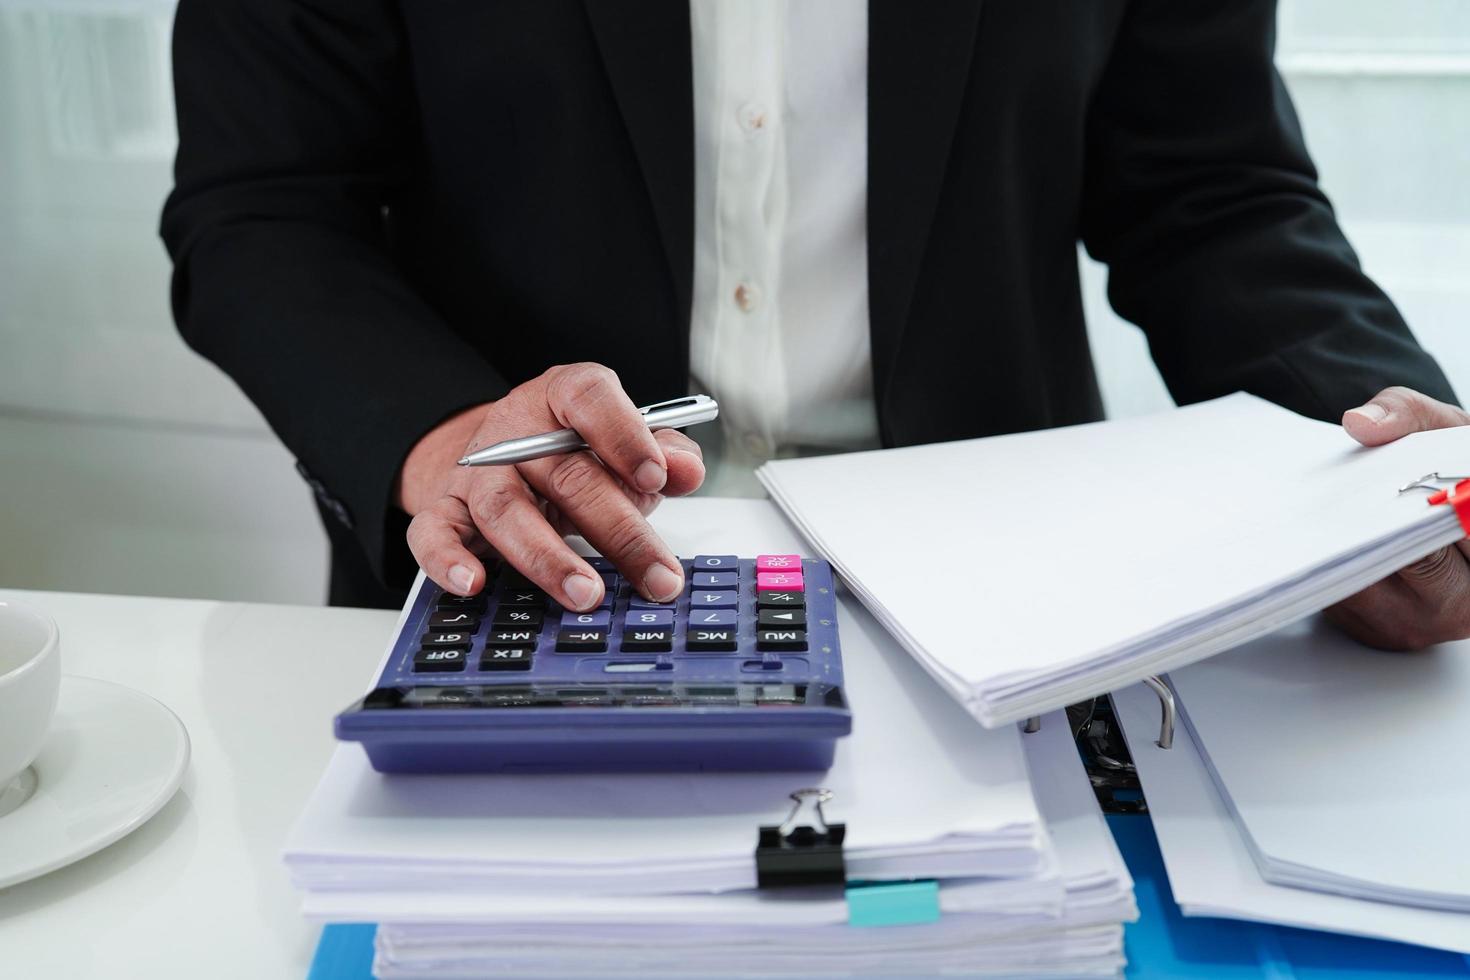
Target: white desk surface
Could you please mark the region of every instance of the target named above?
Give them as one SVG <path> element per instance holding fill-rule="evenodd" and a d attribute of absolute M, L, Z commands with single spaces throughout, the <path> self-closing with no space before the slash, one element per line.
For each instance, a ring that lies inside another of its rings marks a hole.
<path fill-rule="evenodd" d="M 0 975 L 11 977 L 283 978 L 305 976 L 320 931 L 303 920 L 279 852 L 286 834 L 315 784 L 334 744 L 330 718 L 365 690 L 396 621 L 395 612 L 172 599 L 0 590 L 0 596 L 33 605 L 51 615 L 61 628 L 63 671 L 129 684 L 165 703 L 183 720 L 192 742 L 192 760 L 179 792 L 152 820 L 126 838 L 76 864 L 0 892 Z"/>

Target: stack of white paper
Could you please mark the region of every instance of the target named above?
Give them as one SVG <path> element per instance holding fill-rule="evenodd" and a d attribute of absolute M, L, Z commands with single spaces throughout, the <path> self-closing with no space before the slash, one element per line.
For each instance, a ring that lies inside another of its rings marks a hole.
<path fill-rule="evenodd" d="M 1170 674 L 1182 711 L 1202 756 L 1265 881 L 1391 903 L 1470 913 L 1470 756 L 1461 747 L 1470 695 L 1470 642 L 1446 644 L 1416 655 L 1389 655 L 1362 647 L 1318 619 L 1279 632 L 1219 658 Z"/>
<path fill-rule="evenodd" d="M 847 693 L 855 717 L 853 734 L 840 742 L 833 768 L 825 774 L 745 773 L 608 774 L 384 777 L 372 771 L 358 745 L 340 745 L 291 836 L 285 857 L 296 883 L 308 892 L 311 911 L 336 908 L 355 922 L 374 915 L 367 897 L 408 888 L 467 893 L 460 909 L 501 892 L 622 895 L 728 891 L 755 887 L 753 853 L 759 825 L 781 823 L 791 809 L 790 792 L 814 784 L 834 791 L 829 815 L 848 824 L 844 850 L 850 875 L 857 878 L 1033 877 L 1047 870 L 1048 852 L 1015 730 L 983 731 L 889 643 L 871 618 L 854 605 L 840 622 Z"/>
<path fill-rule="evenodd" d="M 846 687 L 855 721 L 829 772 L 385 777 L 372 771 L 357 745 L 340 746 L 287 843 L 286 857 L 308 916 L 329 921 L 382 922 L 378 971 L 383 976 L 563 975 L 898 974 L 935 970 L 982 975 L 1115 975 L 1121 963 L 1121 922 L 1133 915 L 1131 884 L 1111 842 L 1060 716 L 1042 733 L 1024 737 L 1013 727 L 986 732 L 926 677 L 856 603 L 844 598 L 839 609 Z M 930 925 L 854 930 L 841 895 L 755 891 L 753 853 L 759 826 L 786 818 L 790 792 L 811 785 L 834 791 L 826 816 L 845 824 L 848 879 L 939 878 L 941 919 Z M 765 501 L 677 501 L 660 513 L 659 529 L 680 554 L 795 551 L 795 534 Z M 1031 771 L 1048 773 L 1033 794 Z"/>
<path fill-rule="evenodd" d="M 1016 888 L 1003 881 L 945 881 L 941 887 L 942 919 L 930 925 L 856 929 L 847 926 L 843 899 L 826 895 L 764 895 L 753 892 L 662 898 L 631 897 L 615 903 L 507 900 L 496 914 L 476 922 L 443 923 L 414 920 L 380 926 L 375 974 L 385 977 L 441 977 L 495 974 L 549 976 L 889 976 L 952 973 L 960 975 L 1112 976 L 1122 967 L 1121 923 L 1136 917 L 1131 881 L 1103 821 L 1060 712 L 1023 741 L 1038 803 L 1055 841 L 1062 888 L 1056 907 L 1028 906 Z"/>
<path fill-rule="evenodd" d="M 1419 433 L 1379 449 L 1361 450 L 1336 426 L 1312 421 L 1243 394 L 1155 416 L 963 442 L 768 463 L 758 473 L 772 496 L 876 616 L 925 667 L 988 727 L 1023 718 L 1202 659 L 1314 612 L 1464 535 L 1450 507 L 1427 507 L 1424 493 L 1397 494 L 1398 487 L 1431 471 L 1457 472 L 1470 453 L 1470 427 Z"/>
<path fill-rule="evenodd" d="M 1470 954 L 1470 914 L 1397 905 L 1273 884 L 1262 878 L 1240 829 L 1215 786 L 1187 727 L 1177 729 L 1172 749 L 1162 750 L 1154 743 L 1158 725 L 1158 700 L 1148 688 L 1137 685 L 1112 694 L 1146 796 L 1174 898 L 1186 915 L 1224 917 L 1379 938 Z M 1415 814 L 1406 808 L 1361 843 L 1364 850 L 1376 847 L 1385 837 L 1412 837 Z M 1372 778 L 1382 771 L 1360 773 L 1365 797 L 1372 794 Z M 1347 719 L 1332 727 L 1355 724 Z"/>

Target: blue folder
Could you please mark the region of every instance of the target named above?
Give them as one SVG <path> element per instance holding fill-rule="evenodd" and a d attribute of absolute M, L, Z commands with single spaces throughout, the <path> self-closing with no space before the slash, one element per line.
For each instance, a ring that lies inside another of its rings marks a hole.
<path fill-rule="evenodd" d="M 1174 901 L 1150 819 L 1139 815 L 1110 815 L 1107 820 L 1133 877 L 1140 918 L 1125 929 L 1126 977 L 1153 980 L 1230 980 L 1265 977 L 1274 980 L 1376 980 L 1384 978 L 1470 977 L 1470 960 L 1458 954 L 1407 945 L 1322 932 L 1213 918 L 1185 918 Z"/>
<path fill-rule="evenodd" d="M 1262 977 L 1272 980 L 1369 980 L 1470 977 L 1470 958 L 1443 951 L 1315 931 L 1210 918 L 1185 918 L 1174 904 L 1150 819 L 1137 815 L 1113 815 L 1107 819 L 1134 879 L 1141 919 L 1126 928 L 1127 977 L 1154 980 L 1243 980 Z M 324 928 L 309 974 L 309 980 L 365 980 L 370 977 L 374 925 L 332 925 Z"/>

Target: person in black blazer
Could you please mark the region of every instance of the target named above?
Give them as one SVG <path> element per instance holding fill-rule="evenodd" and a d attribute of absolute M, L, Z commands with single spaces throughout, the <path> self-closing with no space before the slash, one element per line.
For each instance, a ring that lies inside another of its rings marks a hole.
<path fill-rule="evenodd" d="M 558 536 L 579 529 L 654 598 L 679 587 L 677 565 L 641 517 L 662 495 L 692 492 L 704 476 L 698 446 L 678 432 L 649 436 L 631 409 L 688 390 L 694 239 L 693 103 L 689 0 L 433 0 L 181 0 L 174 43 L 179 139 L 175 188 L 163 210 L 162 235 L 175 262 L 172 307 L 185 340 L 239 382 L 295 456 L 320 505 L 332 545 L 332 602 L 397 605 L 418 559 L 439 584 L 466 593 L 484 586 L 483 554 L 493 546 L 569 607 L 594 604 L 601 589 Z M 1173 398 L 1184 404 L 1245 390 L 1317 419 L 1342 420 L 1359 440 L 1374 445 L 1418 428 L 1467 423 L 1445 377 L 1358 263 L 1322 193 L 1274 60 L 1273 0 L 869 0 L 866 223 L 873 396 L 883 446 L 956 439 L 1097 420 L 1103 414 L 1083 321 L 1075 243 L 1108 265 L 1112 306 L 1143 330 Z M 1336 619 L 1367 642 L 1401 648 L 1470 634 L 1470 563 L 1454 548 L 1343 604 Z M 464 448 L 572 423 L 598 451 L 508 470 L 456 472 Z"/>

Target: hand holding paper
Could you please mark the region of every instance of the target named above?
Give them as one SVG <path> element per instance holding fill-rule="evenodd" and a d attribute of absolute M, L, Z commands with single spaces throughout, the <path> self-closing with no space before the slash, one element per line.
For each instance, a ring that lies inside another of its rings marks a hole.
<path fill-rule="evenodd" d="M 1470 542 L 1462 540 L 1435 552 L 1326 610 L 1329 620 L 1358 641 L 1384 650 L 1417 650 L 1441 642 L 1470 638 Z M 1470 425 L 1470 413 L 1406 388 L 1387 388 L 1364 406 L 1346 412 L 1342 422 L 1349 435 L 1365 446 L 1381 446 L 1415 432 Z"/>

